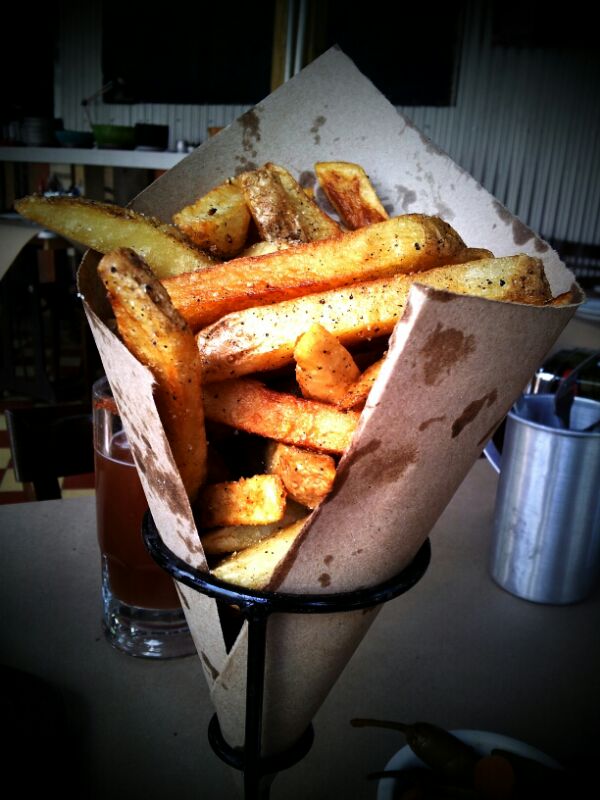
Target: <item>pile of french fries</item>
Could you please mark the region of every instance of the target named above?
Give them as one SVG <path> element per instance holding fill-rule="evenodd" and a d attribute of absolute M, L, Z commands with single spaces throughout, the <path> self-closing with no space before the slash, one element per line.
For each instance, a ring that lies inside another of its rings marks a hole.
<path fill-rule="evenodd" d="M 319 186 L 336 213 L 328 214 L 285 168 L 271 163 L 230 178 L 175 214 L 172 226 L 111 205 L 70 198 L 25 197 L 15 205 L 20 214 L 104 254 L 97 269 L 108 294 L 122 341 L 155 376 L 157 407 L 189 497 L 194 504 L 202 542 L 214 575 L 228 582 L 254 588 L 267 588 L 279 563 L 300 540 L 306 518 L 332 492 L 339 460 L 349 446 L 385 357 L 389 336 L 404 311 L 411 285 L 416 282 L 440 289 L 489 299 L 541 305 L 553 302 L 541 261 L 525 255 L 497 258 L 489 251 L 469 248 L 455 229 L 438 217 L 414 214 L 389 217 L 362 166 L 345 162 L 325 162 L 314 165 Z"/>

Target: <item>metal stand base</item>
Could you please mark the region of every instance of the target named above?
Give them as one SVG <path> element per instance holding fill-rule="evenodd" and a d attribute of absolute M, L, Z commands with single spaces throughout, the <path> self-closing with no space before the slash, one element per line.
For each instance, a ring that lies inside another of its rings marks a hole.
<path fill-rule="evenodd" d="M 313 739 L 312 725 L 308 728 L 297 743 L 287 751 L 272 757 L 262 757 L 262 723 L 267 621 L 271 613 L 335 613 L 351 611 L 380 605 L 409 590 L 420 580 L 429 565 L 431 554 L 429 540 L 425 542 L 411 563 L 399 574 L 375 587 L 336 594 L 287 594 L 246 589 L 225 583 L 208 574 L 194 569 L 176 556 L 167 548 L 160 537 L 149 511 L 143 521 L 142 531 L 147 548 L 155 560 L 178 581 L 221 602 L 237 606 L 248 624 L 248 640 L 245 736 L 243 749 L 232 749 L 223 738 L 217 718 L 213 717 L 209 725 L 208 738 L 215 753 L 228 764 L 244 772 L 245 800 L 266 800 L 271 780 L 266 779 L 301 760 L 309 752 Z"/>

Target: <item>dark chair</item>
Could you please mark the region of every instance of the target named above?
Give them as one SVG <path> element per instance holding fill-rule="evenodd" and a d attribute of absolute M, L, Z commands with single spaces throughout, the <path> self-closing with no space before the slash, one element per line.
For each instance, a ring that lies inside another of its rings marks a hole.
<path fill-rule="evenodd" d="M 34 500 L 58 499 L 62 496 L 58 477 L 91 473 L 94 469 L 94 457 L 91 406 L 83 404 L 60 404 L 49 406 L 7 409 L 5 412 L 15 478 L 20 482 L 33 485 Z"/>

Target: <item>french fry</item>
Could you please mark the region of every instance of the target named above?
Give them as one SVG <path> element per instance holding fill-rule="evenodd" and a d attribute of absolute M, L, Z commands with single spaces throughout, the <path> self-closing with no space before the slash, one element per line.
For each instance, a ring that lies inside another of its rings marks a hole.
<path fill-rule="evenodd" d="M 290 394 L 271 390 L 258 381 L 249 379 L 241 379 L 214 384 L 207 388 L 204 397 L 204 406 L 207 419 L 274 440 L 332 454 L 341 454 L 348 448 L 358 422 L 359 414 L 355 412 L 342 412 L 332 406 L 296 397 Z"/>
<path fill-rule="evenodd" d="M 262 590 L 267 589 L 274 577 L 278 568 L 294 545 L 298 540 L 306 520 L 302 519 L 283 529 L 274 535 L 225 559 L 216 567 L 212 570 L 212 574 L 222 581 L 247 588 Z"/>
<path fill-rule="evenodd" d="M 260 241 L 250 245 L 242 251 L 241 256 L 244 257 L 255 257 L 288 249 L 292 246 L 289 241 L 276 240 L 271 241 Z"/>
<path fill-rule="evenodd" d="M 229 258 L 238 254 L 245 245 L 250 221 L 250 212 L 246 204 L 244 194 L 233 180 L 229 180 L 214 188 L 191 204 L 183 208 L 173 215 L 173 222 L 181 230 L 199 247 L 210 252 L 220 259 Z"/>
<path fill-rule="evenodd" d="M 571 304 L 575 302 L 577 297 L 578 289 L 576 285 L 573 285 L 569 290 L 555 297 L 548 300 L 548 305 L 553 306 L 562 306 Z"/>
<path fill-rule="evenodd" d="M 253 258 L 237 258 L 203 271 L 166 278 L 164 284 L 175 306 L 194 331 L 208 325 L 226 314 L 246 308 L 269 304 L 373 278 L 424 270 L 446 263 L 466 248 L 462 240 L 452 227 L 437 217 L 414 214 L 394 218 L 329 239 L 298 245 L 287 250 Z"/>
<path fill-rule="evenodd" d="M 202 545 L 205 553 L 212 556 L 227 555 L 250 547 L 271 536 L 300 519 L 304 520 L 307 516 L 307 509 L 298 503 L 288 500 L 283 517 L 278 522 L 262 525 L 247 525 L 227 526 L 212 530 L 201 536 Z"/>
<path fill-rule="evenodd" d="M 458 253 L 454 258 L 448 261 L 446 265 L 453 263 L 467 263 L 472 261 L 488 259 L 492 259 L 495 257 L 492 251 L 482 248 L 467 248 L 462 252 Z"/>
<path fill-rule="evenodd" d="M 379 199 L 364 169 L 359 165 L 348 162 L 317 162 L 315 166 L 315 172 L 320 185 L 328 199 L 339 215 L 345 225 L 352 230 L 388 219 L 388 214 Z"/>
<path fill-rule="evenodd" d="M 367 398 L 384 362 L 384 357 L 378 361 L 370 365 L 348 389 L 345 395 L 336 405 L 342 410 L 355 410 L 362 409 L 366 402 Z"/>
<path fill-rule="evenodd" d="M 293 354 L 296 365 L 296 378 L 303 396 L 310 399 L 336 404 L 344 398 L 351 384 L 359 378 L 360 372 L 350 353 L 338 340 L 321 325 L 317 323 L 312 325 L 296 342 Z"/>
<path fill-rule="evenodd" d="M 205 486 L 199 496 L 199 515 L 201 527 L 210 528 L 220 526 L 245 525 L 263 525 L 281 520 L 285 512 L 286 494 L 282 480 L 274 474 L 262 474 L 233 481 L 229 481 Z"/>
<path fill-rule="evenodd" d="M 300 448 L 280 443 L 273 442 L 269 446 L 267 453 L 266 464 L 267 471 L 280 477 L 289 496 L 294 500 L 304 506 L 313 509 L 330 493 L 335 479 L 336 471 L 336 465 L 334 459 L 327 454 L 311 452 Z"/>
<path fill-rule="evenodd" d="M 208 382 L 242 376 L 254 372 L 279 368 L 292 362 L 295 343 L 311 324 L 319 323 L 347 346 L 391 333 L 403 313 L 411 285 L 418 283 L 460 294 L 469 294 L 493 300 L 544 304 L 551 296 L 541 260 L 524 255 L 492 259 L 482 259 L 464 264 L 364 282 L 271 305 L 248 309 L 229 315 L 201 331 L 197 337 L 202 360 L 204 378 Z"/>
<path fill-rule="evenodd" d="M 86 199 L 66 196 L 45 197 L 37 195 L 31 195 L 15 201 L 15 208 L 23 216 L 67 238 L 105 254 L 117 248 L 124 247 L 130 248 L 140 255 L 152 269 L 156 277 L 161 278 L 205 269 L 215 263 L 212 257 L 198 248 L 174 226 L 137 213 L 130 209 Z"/>
<path fill-rule="evenodd" d="M 164 288 L 141 258 L 131 250 L 122 248 L 109 253 L 102 258 L 98 266 L 98 273 L 107 291 L 116 319 L 119 333 L 125 344 L 138 360 L 149 368 L 157 382 L 155 393 L 156 403 L 173 455 L 189 497 L 193 500 L 205 478 L 207 466 L 207 452 L 202 399 L 201 366 L 195 339 L 185 322 L 173 308 Z"/>
<path fill-rule="evenodd" d="M 288 171 L 272 163 L 268 163 L 261 168 L 238 175 L 236 180 L 241 189 L 261 237 L 266 241 L 283 240 L 294 242 L 304 242 L 315 241 L 339 235 L 341 230 L 338 224 L 324 213 L 315 202 L 311 199 Z"/>

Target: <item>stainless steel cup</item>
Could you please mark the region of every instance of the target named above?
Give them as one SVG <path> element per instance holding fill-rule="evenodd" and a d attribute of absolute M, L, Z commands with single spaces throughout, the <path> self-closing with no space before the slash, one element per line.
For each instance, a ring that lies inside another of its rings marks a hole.
<path fill-rule="evenodd" d="M 539 603 L 562 604 L 578 602 L 590 593 L 600 578 L 600 427 L 584 432 L 585 428 L 600 420 L 600 402 L 578 396 L 573 403 L 569 430 L 561 429 L 561 422 L 554 412 L 554 395 L 530 394 L 521 397 L 507 416 L 500 466 L 500 476 L 496 500 L 490 567 L 491 576 L 501 587 L 522 598 Z"/>

